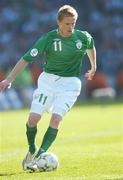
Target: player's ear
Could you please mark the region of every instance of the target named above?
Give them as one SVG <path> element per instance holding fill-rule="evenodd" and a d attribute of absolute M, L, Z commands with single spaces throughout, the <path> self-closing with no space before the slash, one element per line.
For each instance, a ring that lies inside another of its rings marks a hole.
<path fill-rule="evenodd" d="M 62 25 L 60 21 L 58 19 L 57 22 L 58 26 L 61 30 L 62 26 Z"/>

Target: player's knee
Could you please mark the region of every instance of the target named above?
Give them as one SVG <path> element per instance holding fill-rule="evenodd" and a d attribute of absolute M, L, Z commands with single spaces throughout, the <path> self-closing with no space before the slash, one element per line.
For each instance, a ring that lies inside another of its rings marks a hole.
<path fill-rule="evenodd" d="M 33 127 L 37 126 L 37 124 L 41 117 L 39 114 L 34 113 L 30 113 L 28 121 L 28 125 L 29 127 Z"/>
<path fill-rule="evenodd" d="M 50 122 L 50 126 L 54 128 L 58 128 L 59 125 L 62 119 L 62 117 L 61 116 L 57 114 L 53 114 Z"/>

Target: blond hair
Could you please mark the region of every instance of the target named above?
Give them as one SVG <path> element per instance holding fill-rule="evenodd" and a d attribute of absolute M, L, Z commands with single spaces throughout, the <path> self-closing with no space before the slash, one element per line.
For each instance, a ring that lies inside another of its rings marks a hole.
<path fill-rule="evenodd" d="M 64 17 L 75 17 L 77 20 L 78 16 L 78 13 L 77 12 L 72 6 L 68 5 L 66 5 L 62 6 L 58 11 L 57 18 L 57 20 L 62 21 Z"/>

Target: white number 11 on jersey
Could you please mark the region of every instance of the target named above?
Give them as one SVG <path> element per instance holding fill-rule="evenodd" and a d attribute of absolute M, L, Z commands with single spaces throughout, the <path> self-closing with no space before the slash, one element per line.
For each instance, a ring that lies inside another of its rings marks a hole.
<path fill-rule="evenodd" d="M 61 41 L 56 41 L 52 44 L 54 44 L 54 51 L 62 51 L 62 45 Z"/>

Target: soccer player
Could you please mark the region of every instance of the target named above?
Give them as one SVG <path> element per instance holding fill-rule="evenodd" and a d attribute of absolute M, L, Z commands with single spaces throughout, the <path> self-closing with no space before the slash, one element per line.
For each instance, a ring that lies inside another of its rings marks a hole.
<path fill-rule="evenodd" d="M 78 17 L 77 11 L 72 7 L 68 5 L 63 5 L 59 10 L 57 15 L 57 19 L 58 29 L 53 30 L 43 35 L 39 39 L 32 47 L 19 61 L 15 66 L 6 79 L 0 82 L 0 89 L 1 91 L 10 86 L 12 82 L 15 78 L 18 73 L 30 63 L 39 60 L 41 55 L 44 54 L 45 56 L 45 61 L 43 67 L 43 72 L 39 77 L 38 82 L 38 86 L 34 93 L 28 120 L 26 124 L 26 134 L 28 142 L 29 148 L 28 152 L 26 156 L 23 161 L 23 169 L 25 170 L 28 168 L 32 169 L 36 168 L 35 160 L 44 152 L 46 152 L 56 138 L 58 132 L 58 128 L 61 121 L 63 117 L 71 108 L 77 99 L 81 89 L 81 82 L 79 78 L 82 66 L 82 60 L 85 54 L 87 53 L 90 63 L 91 69 L 84 75 L 88 80 L 92 80 L 96 70 L 96 50 L 94 45 L 94 41 L 92 37 L 88 32 L 75 29 L 75 25 Z M 53 114 L 52 115 L 50 121 L 49 126 L 43 138 L 41 145 L 37 151 L 35 143 L 35 139 L 37 131 L 37 124 L 41 118 L 44 112 L 49 111 Z"/>

